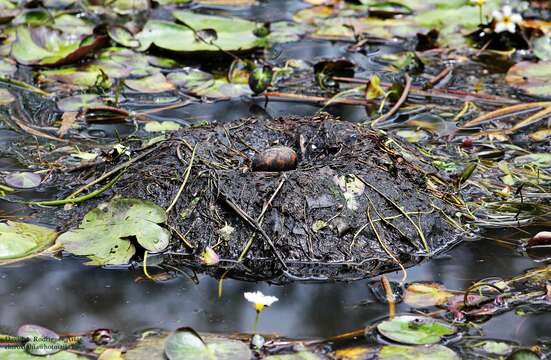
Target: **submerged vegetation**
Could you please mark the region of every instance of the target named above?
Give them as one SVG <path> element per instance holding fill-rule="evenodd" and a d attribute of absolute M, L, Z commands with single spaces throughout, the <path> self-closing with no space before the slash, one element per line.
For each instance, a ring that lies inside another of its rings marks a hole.
<path fill-rule="evenodd" d="M 376 300 L 388 306 L 387 317 L 366 319 L 366 327 L 329 338 L 292 339 L 263 333 L 266 307 L 284 306 L 284 299 L 249 291 L 239 300 L 254 303 L 256 318 L 249 334 L 200 333 L 191 328 L 149 330 L 121 339 L 110 329 L 57 333 L 53 324 L 0 327 L 0 359 L 154 359 L 543 359 L 551 356 L 550 342 L 544 333 L 529 346 L 511 340 L 486 337 L 480 326 L 499 314 L 543 316 L 551 310 L 551 232 L 551 3 L 547 1 L 453 0 L 290 0 L 284 1 L 252 0 L 0 0 L 0 266 L 19 266 L 16 271 L 26 272 L 38 258 L 63 260 L 72 255 L 84 258 L 89 266 L 121 267 L 143 273 L 142 282 L 161 282 L 184 275 L 193 280 L 201 272 L 217 278 L 219 289 L 208 296 L 214 301 L 224 297 L 224 282 L 230 279 L 276 283 L 366 280 Z M 466 289 L 452 289 L 432 280 L 407 282 L 409 267 L 444 254 L 461 241 L 495 242 L 532 261 L 532 268 L 519 275 L 479 279 Z M 505 239 L 496 231 L 505 229 L 524 235 Z M 386 273 L 398 271 L 397 279 Z"/>

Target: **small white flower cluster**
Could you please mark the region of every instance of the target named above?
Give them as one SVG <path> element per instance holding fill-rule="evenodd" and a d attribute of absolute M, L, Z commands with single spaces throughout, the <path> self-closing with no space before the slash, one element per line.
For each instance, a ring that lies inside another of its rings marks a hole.
<path fill-rule="evenodd" d="M 269 306 L 278 301 L 279 300 L 277 297 L 264 295 L 262 292 L 258 291 L 254 292 L 245 292 L 244 295 L 245 299 L 255 305 L 257 311 L 261 311 L 264 307 L 265 306 Z"/>
<path fill-rule="evenodd" d="M 493 11 L 492 15 L 496 22 L 494 32 L 499 33 L 506 31 L 511 33 L 515 33 L 517 25 L 521 23 L 523 19 L 521 15 L 513 12 L 511 6 L 505 5 L 501 11 Z"/>
<path fill-rule="evenodd" d="M 515 33 L 518 25 L 523 21 L 522 17 L 519 13 L 514 13 L 512 8 L 509 4 L 502 7 L 501 11 L 497 10 L 492 13 L 492 18 L 494 19 L 495 23 L 494 31 L 497 33 L 505 32 Z M 480 8 L 481 18 L 482 23 L 482 9 L 485 4 L 488 0 L 470 0 L 471 5 L 476 6 Z"/>

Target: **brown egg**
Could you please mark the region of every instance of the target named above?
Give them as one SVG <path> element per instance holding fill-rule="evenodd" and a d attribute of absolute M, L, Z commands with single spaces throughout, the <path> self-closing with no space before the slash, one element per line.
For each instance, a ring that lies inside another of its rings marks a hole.
<path fill-rule="evenodd" d="M 252 171 L 266 171 L 273 172 L 288 171 L 296 169 L 298 161 L 297 153 L 291 148 L 284 146 L 275 146 L 264 150 L 255 156 L 252 163 Z"/>

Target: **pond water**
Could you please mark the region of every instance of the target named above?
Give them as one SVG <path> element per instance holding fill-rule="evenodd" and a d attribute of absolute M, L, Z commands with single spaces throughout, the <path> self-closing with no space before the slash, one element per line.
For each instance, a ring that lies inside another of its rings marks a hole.
<path fill-rule="evenodd" d="M 218 281 L 207 276 L 200 276 L 198 285 L 185 276 L 162 283 L 147 282 L 135 283 L 135 279 L 143 274 L 139 271 L 116 270 L 82 266 L 78 259 L 62 260 L 34 261 L 23 265 L 24 269 L 17 266 L 0 268 L 0 296 L 2 300 L 0 326 L 13 333 L 21 324 L 32 323 L 50 327 L 59 332 L 77 332 L 100 328 L 111 328 L 126 336 L 147 328 L 173 329 L 184 326 L 190 326 L 200 331 L 229 333 L 250 331 L 254 318 L 254 309 L 243 297 L 243 292 L 260 290 L 281 300 L 262 314 L 259 331 L 297 338 L 327 337 L 361 328 L 388 313 L 387 305 L 377 302 L 369 288 L 369 280 L 346 283 L 295 283 L 282 286 L 225 279 L 222 299 L 217 298 Z M 538 265 L 529 259 L 521 256 L 491 240 L 463 242 L 446 255 L 430 260 L 408 270 L 408 281 L 435 281 L 443 283 L 447 288 L 462 290 L 481 278 L 513 276 Z M 481 327 L 487 338 L 508 339 L 528 345 L 538 338 L 547 335 L 551 324 L 551 314 L 517 317 L 513 311 L 493 318 Z M 397 311 L 409 311 L 409 306 L 400 304 Z M 402 274 L 392 273 L 387 277 L 398 280 Z"/>

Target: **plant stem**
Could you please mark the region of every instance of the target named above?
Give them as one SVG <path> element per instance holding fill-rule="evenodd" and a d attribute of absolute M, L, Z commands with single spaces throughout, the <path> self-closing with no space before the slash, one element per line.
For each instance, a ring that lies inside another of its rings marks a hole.
<path fill-rule="evenodd" d="M 259 319 L 260 311 L 256 310 L 255 320 L 253 326 L 253 334 L 256 334 L 257 332 L 257 326 Z"/>

